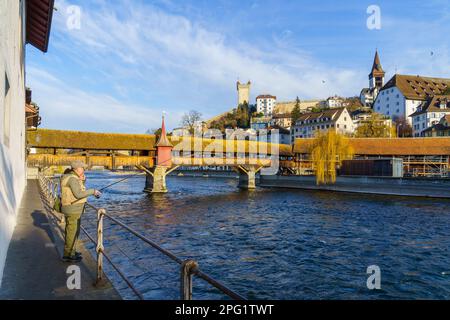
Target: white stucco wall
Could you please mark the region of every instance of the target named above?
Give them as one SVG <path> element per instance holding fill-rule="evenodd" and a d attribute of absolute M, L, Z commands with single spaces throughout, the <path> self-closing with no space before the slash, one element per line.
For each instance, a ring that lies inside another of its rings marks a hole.
<path fill-rule="evenodd" d="M 413 113 L 417 110 L 417 107 L 424 101 L 418 100 L 412 100 L 406 99 L 400 90 L 396 87 L 392 87 L 381 91 L 378 95 L 374 104 L 374 111 L 388 116 L 392 119 L 404 117 L 412 125 L 412 120 L 410 116 Z"/>
<path fill-rule="evenodd" d="M 25 156 L 25 115 L 24 108 L 25 98 L 24 75 L 24 25 L 21 16 L 25 16 L 24 0 L 1 0 L 0 5 L 0 286 L 8 247 L 16 221 L 16 217 L 26 183 Z M 9 83 L 9 89 L 6 94 L 6 76 Z"/>

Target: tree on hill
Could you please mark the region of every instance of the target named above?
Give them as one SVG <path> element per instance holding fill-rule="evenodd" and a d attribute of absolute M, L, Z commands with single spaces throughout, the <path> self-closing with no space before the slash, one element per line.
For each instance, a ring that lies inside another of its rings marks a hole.
<path fill-rule="evenodd" d="M 324 184 L 333 184 L 336 180 L 336 168 L 341 165 L 342 161 L 353 157 L 353 149 L 349 143 L 349 139 L 344 135 L 337 133 L 333 130 L 326 131 L 328 132 L 318 131 L 318 132 L 312 143 L 311 152 L 312 162 L 313 168 L 315 172 L 317 185 Z"/>
<path fill-rule="evenodd" d="M 295 124 L 300 117 L 301 116 L 300 101 L 299 97 L 297 96 L 295 105 L 291 113 L 292 123 Z"/>
<path fill-rule="evenodd" d="M 372 113 L 369 119 L 362 122 L 358 127 L 355 134 L 355 137 L 360 138 L 376 138 L 395 137 L 395 127 L 388 125 L 385 120 L 380 114 L 376 113 Z"/>
<path fill-rule="evenodd" d="M 254 111 L 255 107 L 245 102 L 232 111 L 228 113 L 224 116 L 210 123 L 209 128 L 218 129 L 224 132 L 225 129 L 230 128 L 234 128 L 238 127 L 241 128 L 249 128 L 250 126 L 251 115 Z"/>
<path fill-rule="evenodd" d="M 400 117 L 395 119 L 394 120 L 394 128 L 398 130 L 397 135 L 394 134 L 393 136 L 404 137 L 412 137 L 413 135 L 413 131 L 411 126 L 405 117 Z"/>
<path fill-rule="evenodd" d="M 195 129 L 196 124 L 200 121 L 202 117 L 201 113 L 195 110 L 191 110 L 183 115 L 181 121 L 181 125 L 189 130 L 190 134 L 193 134 Z"/>

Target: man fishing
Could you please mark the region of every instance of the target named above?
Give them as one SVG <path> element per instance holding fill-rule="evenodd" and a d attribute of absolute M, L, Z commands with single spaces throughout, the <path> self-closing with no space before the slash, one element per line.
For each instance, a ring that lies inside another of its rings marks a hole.
<path fill-rule="evenodd" d="M 64 248 L 63 261 L 68 262 L 78 262 L 82 260 L 81 253 L 76 251 L 76 243 L 80 233 L 81 219 L 88 196 L 96 196 L 97 198 L 101 196 L 101 192 L 97 190 L 93 189 L 86 190 L 85 185 L 85 177 L 84 172 L 86 165 L 81 161 L 76 161 L 71 164 L 71 170 L 64 174 L 61 179 L 61 210 L 65 217 L 66 224 L 65 231 L 65 244 Z"/>

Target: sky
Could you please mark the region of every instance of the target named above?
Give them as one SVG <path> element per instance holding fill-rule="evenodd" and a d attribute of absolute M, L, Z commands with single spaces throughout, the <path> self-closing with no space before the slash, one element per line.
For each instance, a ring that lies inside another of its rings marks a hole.
<path fill-rule="evenodd" d="M 205 120 L 236 107 L 237 101 L 236 81 L 251 82 L 251 103 L 260 94 L 273 94 L 281 101 L 316 99 L 323 99 L 335 94 L 348 97 L 357 96 L 363 87 L 367 87 L 375 50 L 378 49 L 387 81 L 396 73 L 450 78 L 450 51 L 448 37 L 450 33 L 450 0 L 371 0 L 315 0 L 56 0 L 48 52 L 44 54 L 32 46 L 27 45 L 27 84 L 33 91 L 33 100 L 39 105 L 43 128 L 104 132 L 143 133 L 147 130 L 160 128 L 162 112 L 166 112 L 166 122 L 169 130 L 179 126 L 182 115 L 190 110 L 198 110 Z M 367 20 L 372 21 L 373 11 L 367 11 L 372 4 L 380 9 L 379 29 L 368 28 Z"/>

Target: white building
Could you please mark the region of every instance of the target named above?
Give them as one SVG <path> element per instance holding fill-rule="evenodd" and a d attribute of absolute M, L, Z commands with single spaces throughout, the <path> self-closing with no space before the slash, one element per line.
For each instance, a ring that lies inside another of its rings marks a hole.
<path fill-rule="evenodd" d="M 402 75 L 396 74 L 391 78 L 381 90 L 376 99 L 373 108 L 375 112 L 381 113 L 391 117 L 394 121 L 400 118 L 404 118 L 412 125 L 411 115 L 416 112 L 418 107 L 427 100 L 430 96 L 442 94 L 450 85 L 450 79 L 424 77 L 420 76 Z"/>
<path fill-rule="evenodd" d="M 0 283 L 2 277 L 6 254 L 16 221 L 16 218 L 26 184 L 26 160 L 25 99 L 25 44 L 30 43 L 42 51 L 47 51 L 50 28 L 50 23 L 53 10 L 52 1 L 40 1 L 40 6 L 36 7 L 36 2 L 20 0 L 0 0 L 0 7 L 0 132 Z"/>
<path fill-rule="evenodd" d="M 376 51 L 371 72 L 369 75 L 369 88 L 363 88 L 360 94 L 360 101 L 363 106 L 368 107 L 372 107 L 373 103 L 378 95 L 381 89 L 384 85 L 384 81 L 385 73 L 382 67 L 378 53 L 378 51 Z"/>
<path fill-rule="evenodd" d="M 323 131 L 334 130 L 339 133 L 346 134 L 352 134 L 355 130 L 352 118 L 346 107 L 342 108 L 338 108 L 326 110 L 319 112 L 303 114 L 296 123 L 292 126 L 291 131 L 292 141 L 298 138 L 310 138 L 314 137 L 317 131 Z"/>
<path fill-rule="evenodd" d="M 434 125 L 439 123 L 441 119 L 450 114 L 450 95 L 437 95 L 429 98 L 418 107 L 416 111 L 410 116 L 412 119 L 413 136 L 416 137 L 425 136 L 424 131 Z"/>
<path fill-rule="evenodd" d="M 330 97 L 325 100 L 325 108 L 331 109 L 333 108 L 337 108 L 344 107 L 345 101 L 345 99 L 336 95 L 331 97 Z"/>
<path fill-rule="evenodd" d="M 265 117 L 270 116 L 272 115 L 276 105 L 276 96 L 268 95 L 260 95 L 256 98 L 256 102 L 257 112 L 260 113 L 264 114 Z"/>

